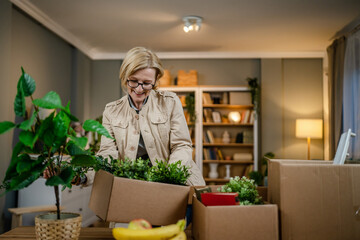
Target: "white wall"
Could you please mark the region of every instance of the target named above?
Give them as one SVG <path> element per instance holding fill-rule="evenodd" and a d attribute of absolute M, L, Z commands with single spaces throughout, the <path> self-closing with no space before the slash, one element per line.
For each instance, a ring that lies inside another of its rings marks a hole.
<path fill-rule="evenodd" d="M 198 74 L 198 85 L 247 85 L 246 78 L 249 77 L 256 77 L 260 79 L 260 59 L 199 59 L 177 60 L 172 60 L 166 59 L 162 61 L 164 68 L 170 70 L 173 79 L 176 77 L 178 70 L 184 70 L 188 72 L 190 70 L 197 70 Z"/>
<path fill-rule="evenodd" d="M 0 69 L 0 113 L 0 121 L 12 120 L 14 115 L 11 110 L 12 110 L 12 101 L 11 97 L 16 90 L 10 90 L 10 86 L 11 84 L 9 80 L 11 73 L 10 69 L 11 69 L 11 20 L 12 16 L 11 5 L 9 1 L 0 1 Z M 0 181 L 4 178 L 7 166 L 11 157 L 12 133 L 0 135 L 0 144 L 1 148 L 0 155 Z M 4 214 L 3 210 L 5 205 L 5 196 L 0 197 L 0 233 L 4 232 Z"/>
<path fill-rule="evenodd" d="M 322 59 L 266 59 L 262 61 L 262 108 L 261 112 L 262 148 L 262 153 L 270 152 L 274 152 L 277 158 L 294 159 L 307 159 L 307 144 L 306 139 L 297 139 L 295 136 L 295 120 L 298 118 L 323 118 L 323 100 Z M 324 145 L 323 139 L 315 139 L 311 141 L 311 159 L 324 159 L 323 145 Z"/>
<path fill-rule="evenodd" d="M 78 95 L 72 92 L 73 81 L 77 81 L 77 77 L 73 77 L 74 64 L 72 59 L 74 48 L 63 40 L 18 10 L 13 8 L 9 1 L 0 1 L 0 79 L 1 84 L 0 91 L 0 121 L 15 121 L 15 116 L 13 110 L 13 103 L 15 98 L 17 82 L 21 74 L 21 65 L 35 80 L 37 85 L 34 98 L 39 98 L 45 95 L 50 90 L 56 91 L 61 97 L 64 105 L 68 102 L 72 95 Z M 1 149 L 0 154 L 1 159 L 0 164 L 0 180 L 4 178 L 6 170 L 10 162 L 14 137 L 14 130 L 0 136 L 0 145 Z M 7 211 L 6 208 L 16 206 L 16 194 L 12 192 L 4 197 L 0 197 L 0 232 L 4 232 L 4 227 L 9 227 L 10 223 L 10 215 Z M 76 99 L 74 101 L 76 105 Z"/>

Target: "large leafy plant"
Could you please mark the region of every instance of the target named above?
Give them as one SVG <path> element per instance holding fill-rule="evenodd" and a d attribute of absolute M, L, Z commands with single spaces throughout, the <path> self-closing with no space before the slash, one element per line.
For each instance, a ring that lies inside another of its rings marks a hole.
<path fill-rule="evenodd" d="M 17 85 L 17 92 L 14 104 L 14 113 L 25 120 L 18 124 L 8 121 L 0 122 L 0 134 L 4 133 L 15 128 L 20 129 L 19 140 L 13 150 L 11 161 L 1 186 L 7 192 L 21 189 L 28 186 L 43 175 L 44 171 L 47 172 L 48 177 L 45 184 L 54 187 L 57 210 L 57 218 L 60 218 L 59 186 L 67 187 L 71 188 L 73 180 L 82 175 L 92 166 L 96 163 L 96 158 L 91 151 L 85 149 L 87 142 L 87 137 L 77 137 L 75 131 L 70 127 L 72 121 L 78 121 L 78 119 L 70 113 L 69 103 L 65 106 L 62 105 L 60 97 L 56 92 L 52 91 L 48 92 L 43 98 L 37 99 L 33 99 L 33 94 L 35 90 L 36 86 L 34 79 L 22 69 L 22 73 Z M 83 125 L 84 131 L 91 131 L 112 138 L 106 129 L 98 122 L 94 120 L 86 120 Z M 27 117 L 26 106 L 26 97 L 30 98 L 32 106 L 33 111 L 30 117 Z M 40 118 L 39 113 L 41 108 L 48 109 L 51 113 L 44 119 Z"/>

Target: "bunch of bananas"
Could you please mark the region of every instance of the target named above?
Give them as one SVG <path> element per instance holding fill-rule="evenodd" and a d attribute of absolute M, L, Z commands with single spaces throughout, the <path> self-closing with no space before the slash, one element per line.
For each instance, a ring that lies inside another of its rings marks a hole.
<path fill-rule="evenodd" d="M 186 240 L 186 235 L 184 231 L 185 225 L 185 220 L 180 220 L 175 224 L 173 224 L 161 227 L 151 228 L 148 229 L 144 228 L 131 227 L 129 228 L 113 228 L 113 234 L 114 238 L 118 240 L 152 240 Z M 133 226 L 130 223 L 129 226 Z"/>

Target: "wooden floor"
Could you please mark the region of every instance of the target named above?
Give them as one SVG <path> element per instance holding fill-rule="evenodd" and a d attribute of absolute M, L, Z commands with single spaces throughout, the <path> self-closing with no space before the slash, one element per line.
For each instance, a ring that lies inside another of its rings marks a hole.
<path fill-rule="evenodd" d="M 79 240 L 89 240 L 100 239 L 98 240 L 114 239 L 112 235 L 112 229 L 108 228 L 91 227 L 89 228 L 82 228 L 81 231 Z M 35 230 L 33 226 L 26 226 L 22 227 L 18 227 L 7 232 L 1 235 L 0 234 L 0 239 L 15 240 L 23 240 L 36 239 L 35 234 Z"/>
<path fill-rule="evenodd" d="M 105 227 L 90 227 L 88 228 L 82 228 L 81 231 L 79 240 L 96 240 L 94 239 L 101 240 L 114 239 L 112 235 L 112 229 Z M 0 236 L 0 240 L 2 239 L 13 240 L 30 240 L 36 239 L 35 234 L 35 230 L 33 226 L 21 226 L 23 227 L 18 227 L 7 232 L 1 235 Z M 191 229 L 186 229 L 185 231 L 188 240 L 191 240 Z"/>

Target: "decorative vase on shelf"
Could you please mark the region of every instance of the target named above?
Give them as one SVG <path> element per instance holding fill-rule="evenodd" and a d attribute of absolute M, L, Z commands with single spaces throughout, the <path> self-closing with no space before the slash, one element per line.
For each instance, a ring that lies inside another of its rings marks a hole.
<path fill-rule="evenodd" d="M 218 178 L 218 173 L 217 171 L 218 163 L 210 163 L 209 166 L 210 167 L 209 178 L 214 179 Z"/>
<path fill-rule="evenodd" d="M 225 175 L 224 179 L 230 179 L 231 174 L 230 173 L 231 165 L 230 164 L 226 164 L 225 166 L 226 170 L 226 177 Z"/>
<path fill-rule="evenodd" d="M 230 141 L 230 133 L 229 135 L 228 131 L 224 131 L 222 138 L 222 142 L 225 143 L 230 143 L 231 139 Z"/>

